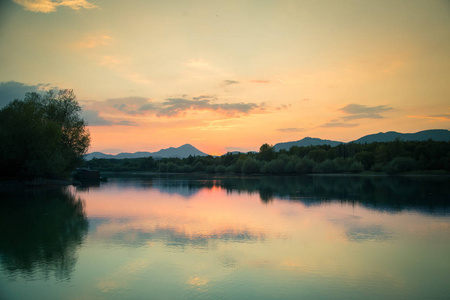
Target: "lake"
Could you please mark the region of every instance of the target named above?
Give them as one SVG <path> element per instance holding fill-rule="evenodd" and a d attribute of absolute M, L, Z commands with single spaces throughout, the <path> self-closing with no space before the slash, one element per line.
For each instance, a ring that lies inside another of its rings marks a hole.
<path fill-rule="evenodd" d="M 450 289 L 450 177 L 327 176 L 277 177 L 255 177 L 163 175 L 113 175 L 107 182 L 89 186 L 0 190 L 0 299 L 290 299 L 449 299 Z"/>

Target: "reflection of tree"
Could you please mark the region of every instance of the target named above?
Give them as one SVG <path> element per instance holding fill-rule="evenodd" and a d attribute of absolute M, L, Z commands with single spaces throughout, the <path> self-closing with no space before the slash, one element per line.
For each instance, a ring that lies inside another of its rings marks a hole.
<path fill-rule="evenodd" d="M 88 229 L 88 222 L 83 207 L 83 202 L 65 189 L 36 189 L 23 191 L 0 191 L 1 204 L 0 215 L 0 260 L 2 267 L 12 275 L 23 274 L 30 277 L 36 272 L 41 272 L 48 276 L 52 274 L 59 279 L 66 279 L 70 277 L 76 263 L 76 250 L 83 241 Z"/>
<path fill-rule="evenodd" d="M 228 193 L 238 192 L 259 193 L 261 200 L 266 203 L 272 201 L 275 197 L 288 199 L 302 202 L 308 205 L 312 205 L 330 201 L 353 202 L 378 210 L 393 211 L 400 211 L 406 209 L 411 209 L 431 213 L 448 213 L 450 209 L 450 176 L 444 176 L 329 176 L 325 175 L 303 176 L 216 176 L 192 175 L 188 176 L 181 175 L 155 175 L 147 177 L 147 183 L 150 179 L 154 183 L 147 187 L 155 188 L 161 190 L 172 189 L 176 187 L 191 191 L 183 194 L 188 197 L 193 195 L 202 188 L 210 188 L 217 186 L 226 189 Z"/>
<path fill-rule="evenodd" d="M 392 211 L 400 211 L 406 209 L 412 209 L 432 213 L 449 212 L 450 204 L 449 198 L 450 192 L 450 177 L 406 177 L 384 176 L 311 176 L 275 177 L 263 176 L 255 178 L 240 178 L 222 180 L 221 184 L 230 191 L 237 190 L 258 191 L 263 202 L 270 201 L 273 197 L 286 198 L 302 202 L 306 204 L 318 204 L 329 201 L 354 202 L 374 209 Z"/>

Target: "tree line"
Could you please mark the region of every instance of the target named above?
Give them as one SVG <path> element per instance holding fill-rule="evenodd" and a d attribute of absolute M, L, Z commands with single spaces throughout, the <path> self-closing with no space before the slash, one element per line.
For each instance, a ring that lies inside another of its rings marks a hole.
<path fill-rule="evenodd" d="M 131 159 L 94 159 L 85 162 L 83 166 L 104 171 L 142 171 L 166 173 L 186 173 L 201 172 L 206 173 L 281 174 L 309 174 L 316 173 L 320 174 L 337 173 L 360 173 L 364 171 L 393 174 L 417 171 L 450 171 L 450 142 L 434 141 L 406 141 L 396 140 L 392 142 L 377 142 L 366 144 L 353 143 L 343 144 L 333 147 L 326 145 L 302 147 L 294 146 L 287 150 L 275 151 L 273 145 L 265 144 L 260 147 L 259 152 L 239 153 L 228 153 L 219 157 L 207 156 L 190 156 L 186 158 L 164 158 L 160 159 L 151 157 Z"/>

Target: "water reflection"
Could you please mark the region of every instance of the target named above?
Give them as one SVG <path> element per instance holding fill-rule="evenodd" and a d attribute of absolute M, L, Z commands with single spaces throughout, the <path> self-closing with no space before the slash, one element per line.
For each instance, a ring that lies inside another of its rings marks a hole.
<path fill-rule="evenodd" d="M 38 277 L 54 275 L 59 281 L 69 279 L 74 269 L 77 259 L 76 251 L 82 243 L 88 230 L 88 222 L 83 207 L 83 203 L 80 198 L 76 197 L 66 188 L 54 188 L 50 189 L 35 189 L 0 191 L 1 206 L 0 213 L 0 264 L 8 272 L 9 276 L 13 278 L 20 274 L 26 277 L 32 277 L 38 273 Z"/>
<path fill-rule="evenodd" d="M 5 209 L 1 210 L 0 284 L 6 299 L 63 299 L 70 295 L 77 299 L 141 299 L 149 295 L 157 299 L 300 299 L 439 299 L 449 295 L 450 262 L 447 258 L 450 250 L 449 189 L 449 178 L 326 176 L 282 177 L 212 177 L 172 175 L 109 176 L 108 182 L 95 186 L 75 188 L 82 201 L 65 190 L 22 192 L 22 196 L 2 194 Z M 67 280 L 47 280 L 52 273 Z M 18 274 L 37 274 L 32 280 Z M 89 220 L 89 231 L 86 238 L 87 225 L 86 216 Z M 13 276 L 15 280 L 1 280 Z M 19 228 L 10 233 L 12 227 Z"/>
<path fill-rule="evenodd" d="M 346 203 L 357 203 L 369 208 L 384 211 L 398 212 L 405 210 L 413 210 L 428 213 L 438 214 L 442 213 L 446 214 L 450 212 L 450 176 L 444 176 L 318 176 L 294 176 L 224 177 L 211 177 L 207 179 L 201 177 L 178 175 L 155 175 L 151 176 L 133 175 L 126 177 L 122 177 L 113 183 L 123 186 L 136 186 L 136 182 L 142 188 L 152 188 L 168 194 L 178 194 L 187 199 L 194 196 L 202 189 L 210 189 L 217 187 L 225 189 L 230 193 L 258 193 L 262 202 L 267 203 L 272 201 L 276 198 L 302 202 L 308 205 L 319 205 L 326 202 L 335 201 Z"/>
<path fill-rule="evenodd" d="M 150 224 L 149 220 L 144 220 L 135 218 L 125 219 L 100 219 L 92 218 L 90 221 L 92 231 L 97 233 L 97 237 L 114 244 L 129 247 L 138 247 L 145 246 L 149 241 L 159 243 L 167 247 L 178 250 L 183 250 L 188 248 L 205 249 L 214 248 L 217 243 L 252 243 L 264 241 L 266 235 L 261 232 L 257 232 L 246 229 L 240 230 L 232 227 L 220 229 L 189 232 L 180 227 L 180 223 L 169 225 Z"/>

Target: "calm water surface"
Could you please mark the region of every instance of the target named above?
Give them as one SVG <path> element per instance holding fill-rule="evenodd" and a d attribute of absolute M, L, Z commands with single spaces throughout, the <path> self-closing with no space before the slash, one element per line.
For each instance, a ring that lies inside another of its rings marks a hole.
<path fill-rule="evenodd" d="M 45 189 L 0 190 L 0 299 L 292 299 L 448 299 L 450 291 L 450 177 L 368 177 L 336 176 L 274 177 L 221 177 L 149 176 L 111 177 L 98 186 Z"/>

